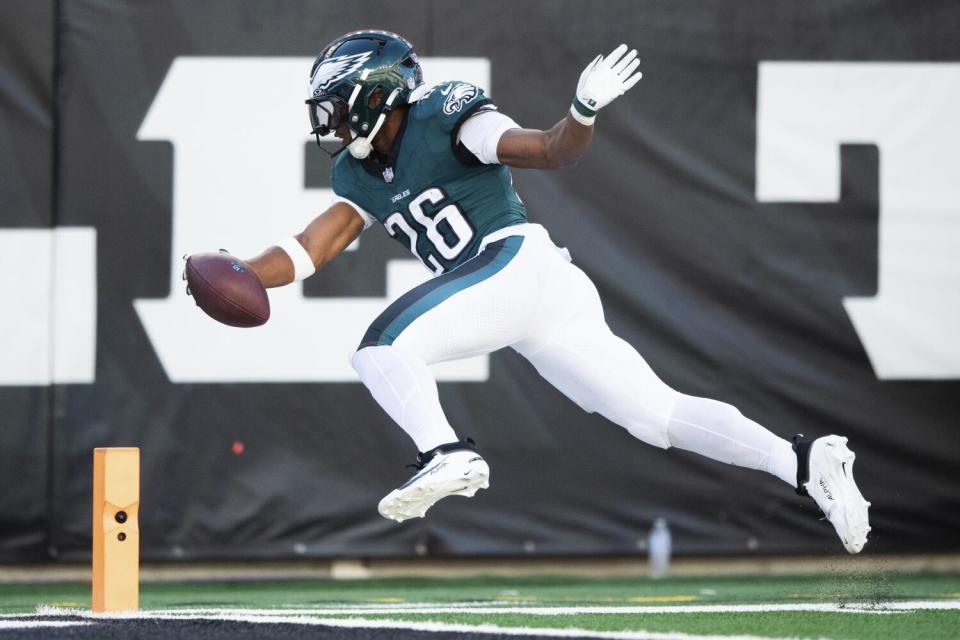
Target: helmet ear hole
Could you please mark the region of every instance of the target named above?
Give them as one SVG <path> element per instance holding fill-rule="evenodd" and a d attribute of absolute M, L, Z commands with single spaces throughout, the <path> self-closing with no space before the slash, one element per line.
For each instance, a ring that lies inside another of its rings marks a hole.
<path fill-rule="evenodd" d="M 381 86 L 377 86 L 370 94 L 367 103 L 367 107 L 371 109 L 378 109 L 383 102 L 384 96 L 384 92 Z"/>

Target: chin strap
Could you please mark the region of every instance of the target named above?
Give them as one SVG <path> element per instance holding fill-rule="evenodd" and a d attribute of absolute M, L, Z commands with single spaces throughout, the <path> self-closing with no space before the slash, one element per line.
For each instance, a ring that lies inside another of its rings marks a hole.
<path fill-rule="evenodd" d="M 353 141 L 346 147 L 354 158 L 362 160 L 367 158 L 373 150 L 372 146 L 367 137 L 355 137 Z"/>
<path fill-rule="evenodd" d="M 362 137 L 356 136 L 353 140 L 347 147 L 353 157 L 361 160 L 367 158 L 373 150 L 372 141 L 393 109 L 393 103 L 399 94 L 401 90 L 398 88 L 393 90 L 388 97 L 384 108 L 370 132 L 367 136 Z M 350 99 L 352 104 L 353 98 Z"/>

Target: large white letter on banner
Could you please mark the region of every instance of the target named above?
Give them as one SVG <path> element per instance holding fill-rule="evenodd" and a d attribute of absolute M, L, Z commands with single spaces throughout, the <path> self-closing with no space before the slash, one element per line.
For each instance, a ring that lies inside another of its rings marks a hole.
<path fill-rule="evenodd" d="M 756 194 L 759 201 L 834 202 L 840 198 L 839 149 L 840 144 L 876 144 L 879 149 L 879 283 L 876 297 L 848 297 L 843 302 L 879 379 L 944 379 L 960 377 L 960 129 L 960 63 L 887 63 L 763 62 L 759 65 Z"/>
<path fill-rule="evenodd" d="M 96 284 L 96 230 L 89 227 L 60 227 L 41 229 L 0 229 L 0 287 L 8 303 L 0 314 L 0 386 L 40 386 L 54 384 L 86 384 L 95 382 L 97 293 Z"/>

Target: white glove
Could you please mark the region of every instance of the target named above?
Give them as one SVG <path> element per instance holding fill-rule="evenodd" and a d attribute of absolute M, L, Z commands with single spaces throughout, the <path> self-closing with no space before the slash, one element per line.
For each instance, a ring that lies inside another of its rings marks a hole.
<path fill-rule="evenodd" d="M 606 57 L 598 56 L 585 68 L 580 77 L 575 97 L 570 110 L 572 117 L 582 124 L 589 126 L 594 123 L 596 112 L 633 87 L 642 78 L 642 73 L 638 72 L 631 76 L 640 63 L 635 49 L 627 53 L 627 45 L 621 44 Z"/>

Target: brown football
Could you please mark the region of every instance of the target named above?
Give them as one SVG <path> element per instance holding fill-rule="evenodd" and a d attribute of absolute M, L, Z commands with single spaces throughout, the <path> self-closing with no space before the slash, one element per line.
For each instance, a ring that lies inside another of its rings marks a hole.
<path fill-rule="evenodd" d="M 266 290 L 253 270 L 243 261 L 227 253 L 210 252 L 191 255 L 187 258 L 185 270 L 189 293 L 204 312 L 217 321 L 234 327 L 255 327 L 266 323 L 270 315 L 270 305 Z"/>

